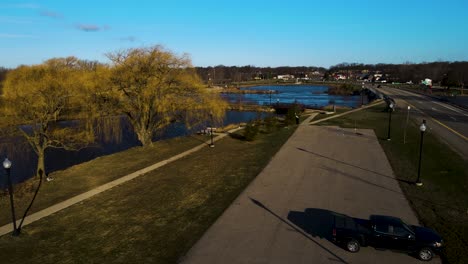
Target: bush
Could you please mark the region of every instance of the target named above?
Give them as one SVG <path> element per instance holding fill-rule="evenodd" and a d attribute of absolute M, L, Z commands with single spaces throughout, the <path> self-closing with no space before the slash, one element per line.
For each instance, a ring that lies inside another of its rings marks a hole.
<path fill-rule="evenodd" d="M 244 136 L 247 141 L 253 141 L 256 137 L 258 135 L 259 129 L 258 123 L 254 121 L 250 121 L 246 126 L 244 130 Z"/>
<path fill-rule="evenodd" d="M 301 105 L 295 103 L 289 108 L 285 118 L 285 124 L 288 125 L 295 124 L 296 122 L 296 115 L 300 117 L 300 113 L 304 110 L 301 108 Z"/>
<path fill-rule="evenodd" d="M 267 116 L 264 120 L 265 131 L 266 133 L 270 133 L 276 130 L 278 126 L 278 121 L 276 117 L 272 116 L 268 117 Z"/>

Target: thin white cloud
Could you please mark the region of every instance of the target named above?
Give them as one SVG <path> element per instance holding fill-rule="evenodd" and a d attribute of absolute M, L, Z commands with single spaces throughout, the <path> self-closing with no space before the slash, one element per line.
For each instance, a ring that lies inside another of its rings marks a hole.
<path fill-rule="evenodd" d="M 110 30 L 110 27 L 106 25 L 102 26 L 100 26 L 92 24 L 79 24 L 75 26 L 77 27 L 76 28 L 83 31 L 87 32 L 91 32 L 104 31 Z"/>
<path fill-rule="evenodd" d="M 0 16 L 0 23 L 11 24 L 30 24 L 34 22 L 35 20 L 34 18 L 30 17 L 12 16 Z"/>
<path fill-rule="evenodd" d="M 136 37 L 132 36 L 127 36 L 129 37 L 124 37 L 120 38 L 120 41 L 127 42 L 135 42 L 137 40 Z"/>
<path fill-rule="evenodd" d="M 96 25 L 86 24 L 80 24 L 76 26 L 77 29 L 88 32 L 93 32 L 100 31 L 101 29 L 100 27 Z"/>
<path fill-rule="evenodd" d="M 33 35 L 21 34 L 14 34 L 0 33 L 0 38 L 10 38 L 8 39 L 17 38 L 37 38 L 37 37 Z"/>
<path fill-rule="evenodd" d="M 31 3 L 20 3 L 16 4 L 2 4 L 1 3 L 0 8 L 8 8 L 25 9 L 38 9 L 41 7 L 37 4 Z"/>
<path fill-rule="evenodd" d="M 38 13 L 42 16 L 53 18 L 59 19 L 64 17 L 63 16 L 63 15 L 59 13 L 48 10 L 42 10 Z"/>

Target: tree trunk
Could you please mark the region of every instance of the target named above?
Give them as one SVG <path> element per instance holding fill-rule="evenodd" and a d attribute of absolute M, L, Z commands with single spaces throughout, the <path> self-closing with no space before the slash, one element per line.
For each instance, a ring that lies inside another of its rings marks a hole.
<path fill-rule="evenodd" d="M 149 131 L 144 129 L 140 129 L 140 130 L 136 132 L 137 136 L 139 140 L 142 144 L 144 146 L 152 145 L 152 133 Z"/>
<path fill-rule="evenodd" d="M 45 168 L 45 150 L 41 148 L 42 149 L 38 149 L 38 159 L 36 172 L 36 176 L 39 177 L 40 171 L 42 171 L 43 175 L 46 175 Z"/>

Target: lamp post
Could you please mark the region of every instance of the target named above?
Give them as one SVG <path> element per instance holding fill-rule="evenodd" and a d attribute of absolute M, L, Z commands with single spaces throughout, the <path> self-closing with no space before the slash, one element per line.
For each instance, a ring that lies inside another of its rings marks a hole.
<path fill-rule="evenodd" d="M 409 116 L 411 107 L 409 105 L 407 108 L 408 112 L 407 110 L 407 117 L 404 129 L 404 145 L 406 142 L 406 131 L 409 119 Z"/>
<path fill-rule="evenodd" d="M 213 115 L 214 114 L 210 113 L 211 122 L 210 129 L 210 134 L 211 142 L 210 147 L 214 147 L 213 136 Z"/>
<path fill-rule="evenodd" d="M 395 104 L 391 103 L 389 105 L 389 116 L 388 131 L 387 140 L 390 141 L 391 139 L 391 118 L 394 107 L 394 105 Z"/>
<path fill-rule="evenodd" d="M 43 175 L 43 171 L 41 170 L 38 171 L 39 177 L 39 182 L 38 186 L 30 203 L 24 213 L 18 226 L 16 224 L 16 217 L 14 204 L 13 193 L 13 185 L 11 180 L 10 169 L 11 171 L 12 162 L 6 158 L 5 159 L 2 164 L 6 172 L 9 192 L 11 209 L 13 225 L 13 230 L 12 235 L 15 236 L 19 236 L 21 232 L 21 228 L 26 217 L 28 212 L 32 206 L 34 202 L 42 183 Z"/>
<path fill-rule="evenodd" d="M 16 217 L 14 204 L 13 191 L 13 186 L 11 180 L 11 176 L 10 174 L 12 163 L 7 157 L 3 162 L 3 166 L 6 172 L 7 179 L 8 189 L 10 200 L 12 218 L 13 226 L 13 231 L 12 235 L 14 236 L 18 236 L 20 232 L 16 224 Z"/>
<path fill-rule="evenodd" d="M 418 173 L 416 182 L 416 186 L 421 186 L 424 184 L 420 181 L 420 177 L 421 165 L 422 155 L 423 143 L 424 133 L 426 129 L 426 122 L 424 119 L 423 122 L 420 126 L 419 129 L 421 132 L 420 149 L 419 156 L 418 169 Z"/>
<path fill-rule="evenodd" d="M 364 97 L 363 96 L 365 87 L 366 86 L 362 85 L 361 94 L 360 92 L 361 96 L 361 108 L 364 104 L 364 98 L 363 100 Z"/>

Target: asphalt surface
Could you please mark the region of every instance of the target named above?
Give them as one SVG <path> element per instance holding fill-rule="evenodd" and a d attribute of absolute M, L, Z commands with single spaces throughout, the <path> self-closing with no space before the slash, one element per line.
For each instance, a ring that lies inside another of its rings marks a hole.
<path fill-rule="evenodd" d="M 428 132 L 435 133 L 438 137 L 449 145 L 453 149 L 459 153 L 464 159 L 468 160 L 468 111 L 446 103 L 442 102 L 435 98 L 419 94 L 414 93 L 404 90 L 387 87 L 377 89 L 377 90 L 388 95 L 396 100 L 397 110 L 402 111 L 408 111 L 406 107 L 411 106 L 410 114 L 412 118 L 424 119 L 426 120 L 429 129 Z"/>
<path fill-rule="evenodd" d="M 375 135 L 372 130 L 359 130 L 330 127 L 311 126 L 306 124 L 301 125 L 275 156 L 267 166 L 210 228 L 181 261 L 183 263 L 367 263 L 422 263 L 417 259 L 404 253 L 375 249 L 371 247 L 362 248 L 359 253 L 350 253 L 330 242 L 331 236 L 331 213 L 335 212 L 366 219 L 373 214 L 398 216 L 410 224 L 418 224 L 418 220 L 401 191 L 398 181 L 394 177 L 391 167 Z M 429 263 L 440 263 L 440 258 L 436 258 Z"/>

